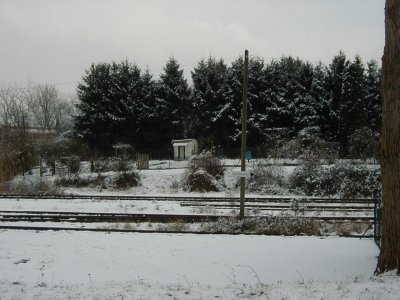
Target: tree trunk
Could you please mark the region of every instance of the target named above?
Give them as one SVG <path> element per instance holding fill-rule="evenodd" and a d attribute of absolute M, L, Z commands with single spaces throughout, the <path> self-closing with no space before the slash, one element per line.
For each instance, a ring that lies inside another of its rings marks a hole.
<path fill-rule="evenodd" d="M 385 46 L 383 59 L 382 74 L 383 117 L 382 122 L 381 151 L 382 191 L 383 206 L 382 227 L 382 236 L 381 251 L 379 257 L 376 273 L 381 273 L 387 271 L 397 269 L 398 274 L 400 271 L 400 0 L 386 0 L 385 15 Z"/>

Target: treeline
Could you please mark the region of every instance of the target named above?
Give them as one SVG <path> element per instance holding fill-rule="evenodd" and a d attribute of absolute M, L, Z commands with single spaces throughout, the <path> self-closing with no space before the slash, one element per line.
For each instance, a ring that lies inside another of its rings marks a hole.
<path fill-rule="evenodd" d="M 75 127 L 77 131 L 91 147 L 103 152 L 109 151 L 112 144 L 127 143 L 138 149 L 152 150 L 169 148 L 171 139 L 184 138 L 196 138 L 203 146 L 237 147 L 240 143 L 242 96 L 243 57 L 239 57 L 228 66 L 223 60 L 212 57 L 199 61 L 191 73 L 193 85 L 189 85 L 178 62 L 173 58 L 169 59 L 158 79 L 154 79 L 148 70 L 142 71 L 138 66 L 127 61 L 93 64 L 86 72 L 78 86 L 78 103 L 79 113 L 75 119 Z M 339 52 L 329 65 L 315 64 L 288 56 L 267 62 L 263 58 L 253 57 L 249 61 L 248 118 L 248 146 L 253 147 L 260 146 L 268 142 L 272 134 L 281 132 L 290 137 L 296 136 L 302 129 L 312 127 L 325 141 L 336 142 L 340 145 L 340 157 L 346 157 L 349 152 L 349 137 L 360 129 L 367 129 L 375 134 L 379 132 L 381 116 L 380 71 L 377 61 L 372 60 L 364 64 L 359 55 L 349 60 L 343 52 Z"/>

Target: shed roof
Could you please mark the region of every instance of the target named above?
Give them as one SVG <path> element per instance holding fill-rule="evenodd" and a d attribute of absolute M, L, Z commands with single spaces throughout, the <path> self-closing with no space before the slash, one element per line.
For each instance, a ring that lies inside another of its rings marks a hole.
<path fill-rule="evenodd" d="M 174 141 L 173 146 L 186 146 L 190 143 L 187 142 L 186 143 L 184 142 L 175 142 Z"/>

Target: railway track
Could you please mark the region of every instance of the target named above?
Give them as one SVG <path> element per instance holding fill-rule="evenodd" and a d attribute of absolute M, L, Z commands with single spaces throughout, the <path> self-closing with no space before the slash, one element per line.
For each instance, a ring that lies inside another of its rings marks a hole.
<path fill-rule="evenodd" d="M 141 226 L 135 226 L 132 227 L 128 224 L 136 223 L 192 223 L 215 222 L 236 217 L 225 215 L 217 215 L 157 214 L 140 214 L 118 213 L 106 213 L 59 211 L 21 211 L 9 210 L 7 211 L 0 211 L 0 229 L 10 230 L 59 231 L 63 230 L 76 231 L 117 232 L 162 233 L 197 234 L 245 234 L 250 235 L 269 234 L 260 232 L 259 233 L 243 230 L 224 232 L 226 231 L 221 229 L 210 231 L 202 230 L 178 229 L 167 229 L 175 227 L 168 226 L 162 229 L 153 229 Z M 271 218 L 271 223 L 278 222 L 300 219 L 307 222 L 317 221 L 332 224 L 340 224 L 345 223 L 358 224 L 369 227 L 373 225 L 374 218 L 365 216 L 315 216 L 311 217 L 299 216 L 263 216 L 251 217 L 247 216 L 244 220 L 261 220 Z M 362 234 L 345 234 L 346 237 L 371 238 L 374 236 Z M 119 223 L 116 228 L 111 224 Z M 121 226 L 121 224 L 127 224 L 130 226 Z M 51 225 L 44 225 L 47 223 Z"/>
<path fill-rule="evenodd" d="M 50 199 L 67 200 L 125 200 L 133 200 L 138 201 L 142 200 L 153 201 L 187 201 L 185 202 L 193 201 L 214 202 L 229 201 L 233 202 L 241 200 L 239 197 L 232 197 L 228 196 L 224 197 L 200 196 L 161 196 L 139 195 L 52 195 L 48 194 L 40 195 L 26 195 L 4 194 L 0 194 L 0 199 L 15 199 L 38 200 Z M 245 201 L 248 203 L 256 202 L 265 203 L 272 202 L 289 203 L 294 200 L 305 203 L 310 202 L 316 203 L 335 204 L 351 203 L 354 204 L 358 203 L 363 204 L 373 204 L 378 200 L 371 198 L 338 198 L 316 197 L 292 197 L 288 196 L 276 197 L 268 197 L 259 196 L 255 197 L 246 197 Z"/>
<path fill-rule="evenodd" d="M 95 232 L 104 232 L 108 233 L 112 232 L 129 233 L 150 233 L 185 234 L 208 235 L 212 234 L 215 235 L 226 235 L 227 233 L 220 231 L 181 231 L 167 230 L 159 231 L 161 230 L 143 229 L 118 229 L 96 228 L 77 228 L 65 227 L 45 226 L 47 227 L 39 226 L 30 226 L 0 225 L 0 229 L 9 230 L 16 230 L 39 231 L 72 231 Z M 372 235 L 349 234 L 344 237 L 353 238 L 357 238 L 361 239 L 364 238 L 371 239 L 376 238 Z M 244 232 L 232 232 L 228 235 L 260 235 L 260 234 Z M 297 236 L 293 234 L 293 235 L 288 234 L 285 236 Z"/>
<path fill-rule="evenodd" d="M 221 218 L 227 218 L 227 216 L 203 215 L 190 215 L 168 214 L 141 214 L 119 213 L 99 213 L 77 212 L 40 211 L 0 211 L 0 222 L 20 222 L 24 221 L 31 222 L 57 222 L 80 223 L 95 223 L 100 222 L 105 223 L 128 222 L 133 222 L 137 223 L 144 222 L 164 223 L 181 222 L 190 223 L 212 221 L 216 221 Z"/>
<path fill-rule="evenodd" d="M 181 222 L 185 223 L 208 222 L 215 222 L 224 219 L 232 218 L 231 216 L 223 215 L 201 215 L 197 214 L 193 215 L 181 214 L 140 214 L 118 213 L 94 213 L 72 212 L 42 211 L 0 211 L 0 222 L 57 222 L 80 223 L 90 223 L 103 222 L 107 223 L 124 222 L 134 222 L 138 223 L 143 222 L 166 223 Z M 328 222 L 357 222 L 373 222 L 373 217 L 363 216 L 291 216 L 294 218 L 309 220 L 316 220 Z M 246 217 L 246 219 L 279 218 L 279 216 L 258 216 L 256 217 Z"/>
<path fill-rule="evenodd" d="M 308 211 L 326 210 L 329 211 L 348 211 L 346 212 L 355 211 L 368 211 L 373 212 L 374 206 L 370 204 L 361 205 L 355 206 L 357 205 L 340 204 L 342 205 L 334 205 L 314 204 L 312 201 L 311 204 L 305 203 L 300 203 L 297 209 L 301 209 L 302 207 Z M 272 210 L 270 211 L 279 210 L 288 210 L 296 208 L 290 203 L 283 204 L 279 203 L 269 203 L 265 204 L 247 203 L 245 207 L 249 209 Z M 240 206 L 238 203 L 218 203 L 196 202 L 183 202 L 179 205 L 186 207 L 198 207 L 209 206 L 217 208 L 236 208 Z"/>
<path fill-rule="evenodd" d="M 279 211 L 291 213 L 296 212 L 319 213 L 337 215 L 343 215 L 342 219 L 350 219 L 352 215 L 363 215 L 367 218 L 374 213 L 375 199 L 365 198 L 350 199 L 311 197 L 296 198 L 290 197 L 247 197 L 245 205 L 251 215 L 251 210 L 256 211 L 269 212 Z M 126 196 L 82 195 L 18 195 L 0 194 L 0 204 L 3 199 L 40 201 L 41 200 L 64 200 L 68 202 L 78 200 L 88 200 L 97 202 L 108 201 L 165 201 L 176 202 L 183 207 L 189 207 L 193 209 L 198 209 L 201 213 L 203 208 L 210 208 L 214 209 L 214 214 L 218 209 L 222 212 L 231 209 L 235 209 L 239 207 L 239 198 L 224 197 L 162 196 L 133 195 Z M 184 215 L 171 215 L 165 217 L 163 215 L 135 213 L 127 214 L 114 214 L 98 213 L 90 214 L 81 212 L 69 213 L 60 213 L 63 219 L 75 220 L 75 222 L 104 222 L 108 216 L 110 222 L 117 220 L 121 222 L 140 222 L 141 218 L 151 219 L 150 222 L 156 222 L 155 219 L 158 218 L 160 222 L 172 222 L 179 218 L 181 222 L 186 218 L 194 222 L 198 220 L 203 221 L 198 215 L 193 215 L 189 218 Z M 15 211 L 16 216 L 2 216 L 2 221 L 7 221 L 11 218 L 22 220 L 28 218 L 33 219 L 32 213 L 24 211 L 25 215 L 19 215 L 20 211 Z M 56 222 L 60 222 L 61 216 L 57 216 L 54 211 L 52 215 L 48 214 L 47 218 Z M 44 216 L 37 216 L 38 219 L 44 219 Z M 216 217 L 208 215 L 209 220 Z M 322 220 L 330 217 L 318 217 Z M 206 210 L 201 215 L 211 212 Z"/>

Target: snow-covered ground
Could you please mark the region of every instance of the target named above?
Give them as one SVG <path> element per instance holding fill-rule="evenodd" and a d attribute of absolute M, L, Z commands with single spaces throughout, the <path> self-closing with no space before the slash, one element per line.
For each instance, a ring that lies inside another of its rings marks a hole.
<path fill-rule="evenodd" d="M 343 238 L 291 237 L 162 234 L 67 232 L 38 232 L 1 230 L 0 235 L 0 299 L 213 299 L 363 299 L 400 299 L 400 277 L 392 275 L 373 276 L 378 250 L 373 241 Z"/>
<path fill-rule="evenodd" d="M 379 250 L 373 240 L 342 238 L 256 236 L 248 235 L 200 235 L 184 234 L 52 231 L 32 231 L 0 230 L 0 300 L 13 299 L 235 299 L 400 299 L 400 278 L 392 274 L 373 276 Z M 189 207 L 183 207 L 172 201 L 109 201 L 87 200 L 29 200 L 1 199 L 0 210 L 28 210 L 148 213 L 200 213 Z M 67 188 L 62 192 L 76 194 L 127 195 L 154 195 L 183 196 L 189 193 L 173 183 L 181 181 L 188 162 L 152 161 L 149 170 L 140 171 L 141 185 L 127 190 L 80 188 Z M 224 192 L 208 193 L 190 193 L 191 196 L 238 196 L 238 190 L 232 187 L 232 178 L 226 175 L 225 180 L 227 188 Z M 282 166 L 282 170 L 286 175 L 293 170 L 294 166 Z M 238 166 L 238 160 L 225 161 L 225 165 Z"/>

